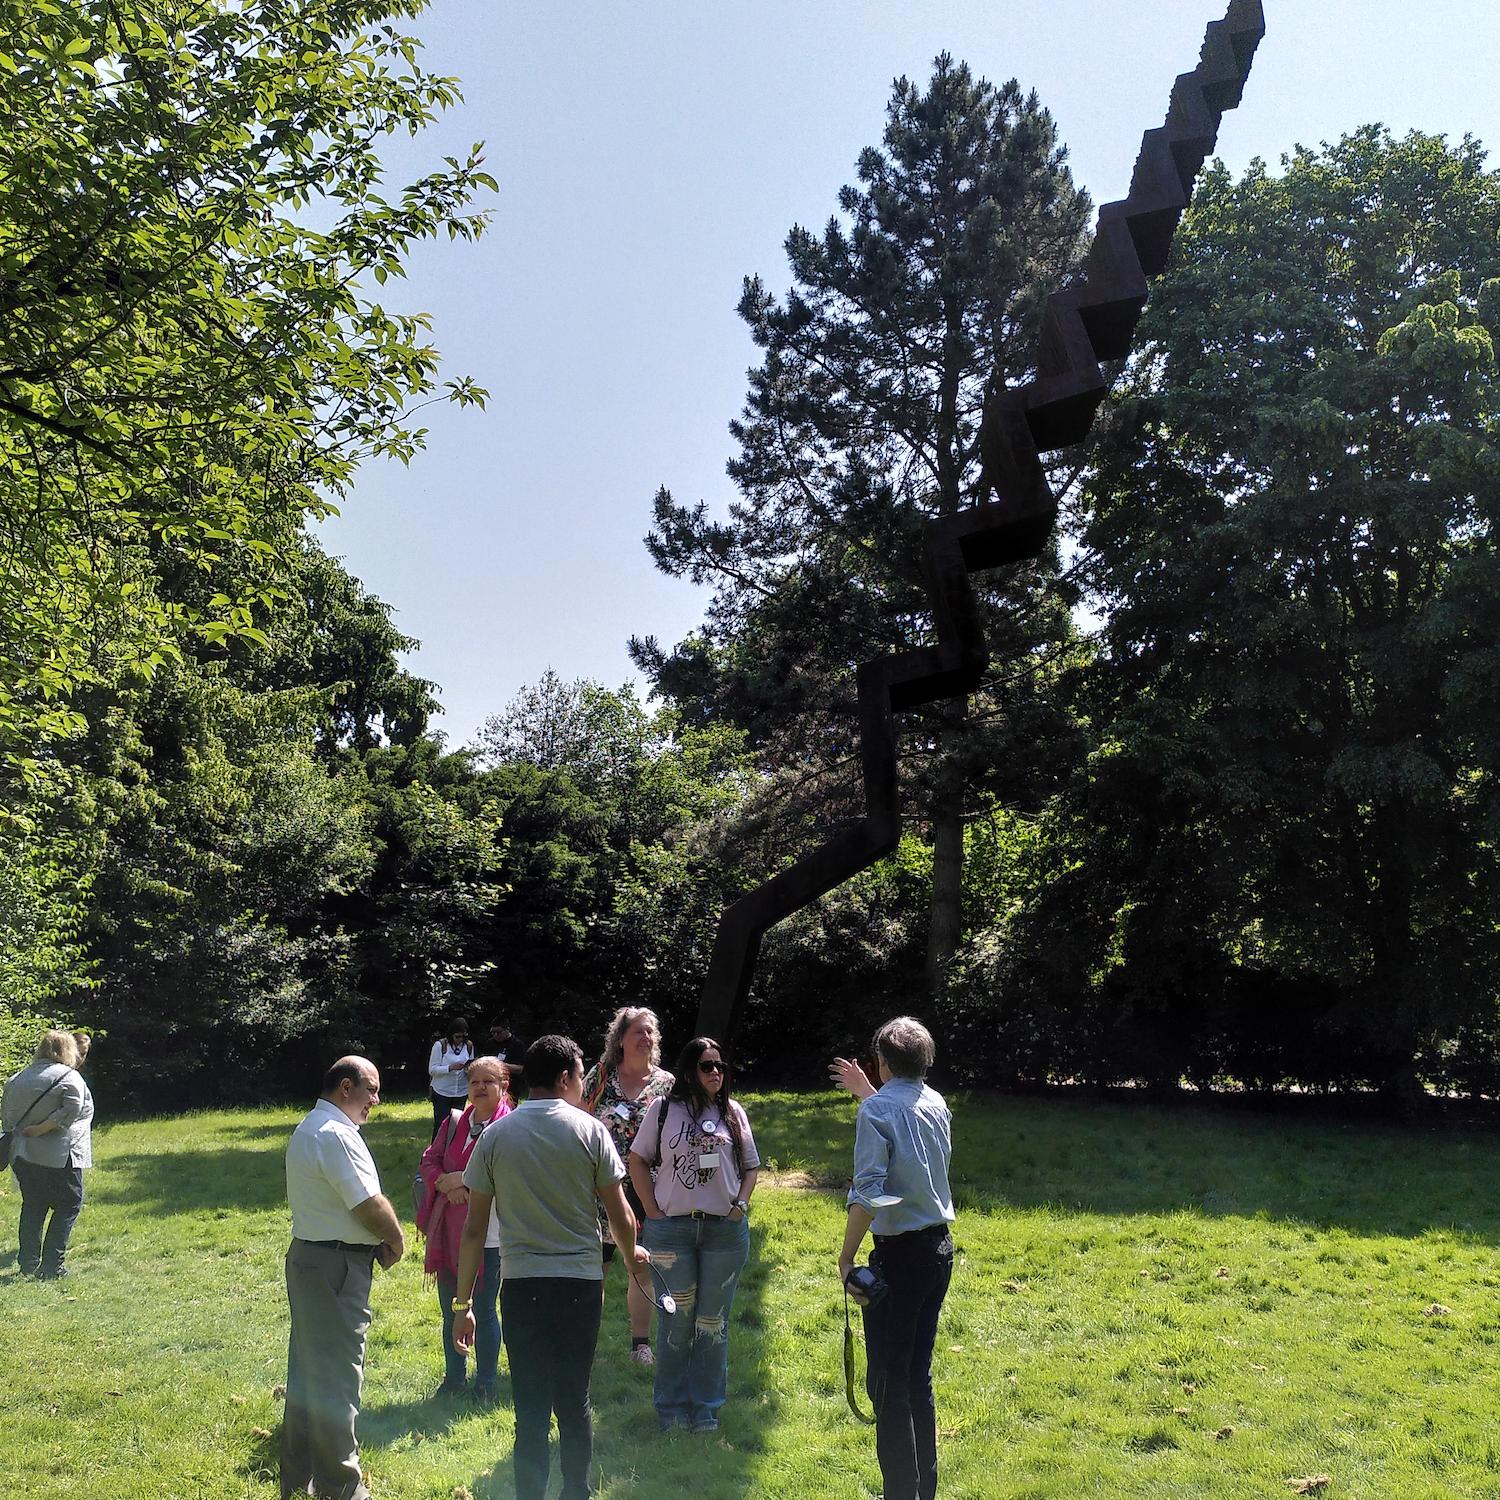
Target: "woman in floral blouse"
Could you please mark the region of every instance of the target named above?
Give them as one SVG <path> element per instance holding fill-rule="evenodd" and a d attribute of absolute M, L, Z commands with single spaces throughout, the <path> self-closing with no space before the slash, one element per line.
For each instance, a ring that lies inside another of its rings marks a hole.
<path fill-rule="evenodd" d="M 660 1034 L 656 1016 L 650 1009 L 626 1006 L 616 1012 L 608 1028 L 601 1061 L 586 1074 L 584 1086 L 584 1107 L 608 1128 L 623 1162 L 649 1105 L 657 1098 L 665 1097 L 674 1083 L 673 1075 L 660 1067 Z M 646 1367 L 655 1363 L 650 1339 L 652 1303 L 627 1271 L 627 1294 L 631 1331 L 631 1360 Z M 628 1179 L 624 1188 L 639 1230 L 643 1215 L 642 1204 Z M 616 1249 L 601 1211 L 601 1227 L 606 1271 Z"/>

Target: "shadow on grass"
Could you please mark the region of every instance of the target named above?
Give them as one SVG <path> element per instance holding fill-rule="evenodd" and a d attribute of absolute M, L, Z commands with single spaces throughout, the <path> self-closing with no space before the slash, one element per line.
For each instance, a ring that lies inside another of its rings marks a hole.
<path fill-rule="evenodd" d="M 960 1211 L 1053 1208 L 1113 1215 L 1185 1212 L 1270 1218 L 1364 1234 L 1416 1235 L 1448 1229 L 1500 1245 L 1500 1145 L 1491 1131 L 1332 1118 L 1319 1114 L 1255 1113 L 1214 1103 L 1099 1100 L 1068 1094 L 971 1096 L 955 1093 L 953 1182 Z M 206 1125 L 203 1144 L 164 1155 L 101 1153 L 101 1170 L 88 1183 L 91 1200 L 136 1205 L 164 1213 L 285 1207 L 283 1146 L 289 1127 L 252 1118 Z M 847 1186 L 855 1111 L 851 1098 L 823 1092 L 762 1094 L 754 1099 L 754 1129 L 763 1161 L 806 1173 L 812 1183 L 837 1189 Z M 386 1191 L 403 1217 L 409 1216 L 408 1183 L 430 1135 L 428 1118 L 375 1117 L 364 1128 Z M 740 1287 L 741 1300 L 755 1296 L 754 1261 Z"/>
<path fill-rule="evenodd" d="M 126 1204 L 170 1214 L 220 1209 L 263 1210 L 286 1206 L 284 1148 L 294 1128 L 282 1123 L 249 1123 L 206 1126 L 203 1146 L 160 1154 L 100 1152 L 100 1164 L 109 1170 L 89 1185 L 89 1196 L 96 1202 Z M 403 1217 L 409 1217 L 409 1183 L 428 1140 L 428 1122 L 373 1118 L 361 1130 L 376 1161 L 384 1191 Z"/>
<path fill-rule="evenodd" d="M 1312 1111 L 1257 1113 L 1213 1103 L 1098 1100 L 1071 1094 L 972 1096 L 954 1093 L 952 1178 L 958 1212 L 1048 1208 L 1111 1215 L 1193 1214 L 1266 1218 L 1359 1234 L 1411 1237 L 1437 1230 L 1500 1246 L 1500 1144 L 1491 1131 L 1336 1118 Z M 855 1107 L 848 1098 L 822 1093 L 768 1095 L 757 1101 L 756 1136 L 764 1157 L 801 1167 L 817 1185 L 847 1186 Z"/>
<path fill-rule="evenodd" d="M 420 1401 L 392 1403 L 382 1407 L 363 1407 L 358 1418 L 358 1433 L 362 1449 L 388 1444 L 401 1437 L 415 1436 L 424 1441 L 444 1436 L 456 1423 L 472 1413 L 473 1408 L 452 1399 L 434 1396 Z M 280 1461 L 280 1427 L 271 1430 L 257 1429 L 249 1451 L 236 1471 L 247 1479 L 275 1484 L 279 1475 Z"/>
<path fill-rule="evenodd" d="M 404 1436 L 417 1436 L 424 1441 L 445 1435 L 453 1426 L 481 1409 L 466 1398 L 433 1395 L 420 1400 L 391 1402 L 376 1406 L 362 1405 L 358 1423 L 360 1443 L 371 1447 L 388 1445 Z M 509 1382 L 502 1376 L 496 1383 L 499 1402 L 510 1405 Z"/>
<path fill-rule="evenodd" d="M 673 1495 L 698 1495 L 707 1500 L 738 1500 L 765 1492 L 752 1460 L 767 1450 L 780 1413 L 779 1402 L 764 1391 L 750 1389 L 751 1372 L 762 1368 L 765 1354 L 765 1297 L 778 1267 L 765 1259 L 765 1235 L 752 1228 L 750 1258 L 739 1280 L 731 1319 L 728 1400 L 721 1414 L 721 1430 L 711 1437 L 680 1432 L 660 1435 L 652 1402 L 652 1372 L 630 1361 L 623 1277 L 612 1270 L 606 1294 L 606 1310 L 591 1380 L 594 1433 L 594 1479 L 602 1496 L 654 1500 Z M 494 1463 L 468 1482 L 476 1500 L 509 1500 L 513 1493 L 513 1450 L 508 1438 L 499 1446 Z M 511 1383 L 501 1364 L 500 1404 L 509 1409 Z M 554 1423 L 551 1472 L 555 1488 L 558 1471 L 557 1439 Z"/>

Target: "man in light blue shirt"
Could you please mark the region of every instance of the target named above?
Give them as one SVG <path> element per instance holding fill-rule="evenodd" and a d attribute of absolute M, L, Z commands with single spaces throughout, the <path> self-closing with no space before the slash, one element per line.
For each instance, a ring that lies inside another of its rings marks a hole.
<path fill-rule="evenodd" d="M 838 1272 L 846 1282 L 867 1232 L 876 1240 L 869 1262 L 889 1287 L 882 1299 L 862 1307 L 867 1351 L 867 1390 L 875 1414 L 877 1451 L 886 1500 L 933 1500 L 937 1486 L 936 1426 L 930 1366 L 939 1316 L 951 1280 L 954 1252 L 949 1226 L 954 1219 L 949 1174 L 952 1117 L 942 1097 L 923 1082 L 934 1056 L 933 1039 L 925 1027 L 911 1017 L 898 1017 L 879 1028 L 873 1040 L 882 1085 L 876 1091 L 856 1064 L 837 1058 L 830 1069 L 836 1081 L 862 1098 L 856 1122 L 853 1181 Z"/>

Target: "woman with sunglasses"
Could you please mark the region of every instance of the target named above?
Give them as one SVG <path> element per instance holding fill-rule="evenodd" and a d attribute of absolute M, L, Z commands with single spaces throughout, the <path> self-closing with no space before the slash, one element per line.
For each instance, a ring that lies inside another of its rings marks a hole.
<path fill-rule="evenodd" d="M 675 1064 L 675 1080 L 668 1097 L 652 1102 L 634 1139 L 627 1164 L 645 1213 L 642 1239 L 677 1307 L 659 1317 L 653 1401 L 663 1432 L 682 1425 L 700 1433 L 716 1431 L 727 1388 L 729 1318 L 738 1277 L 749 1256 L 748 1215 L 760 1164 L 746 1112 L 730 1095 L 731 1076 L 722 1049 L 714 1039 L 700 1036 L 687 1043 Z"/>

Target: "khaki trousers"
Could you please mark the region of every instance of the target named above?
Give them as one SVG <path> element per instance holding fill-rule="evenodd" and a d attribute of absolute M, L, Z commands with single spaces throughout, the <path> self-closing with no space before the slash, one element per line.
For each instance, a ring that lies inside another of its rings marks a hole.
<path fill-rule="evenodd" d="M 369 1493 L 362 1481 L 355 1427 L 361 1398 L 365 1344 L 371 1317 L 370 1295 L 375 1247 L 346 1248 L 293 1239 L 285 1262 L 290 1321 L 286 1401 L 281 1437 L 280 1479 L 282 1497 L 304 1493 L 309 1484 L 322 1500 L 365 1500 Z"/>

